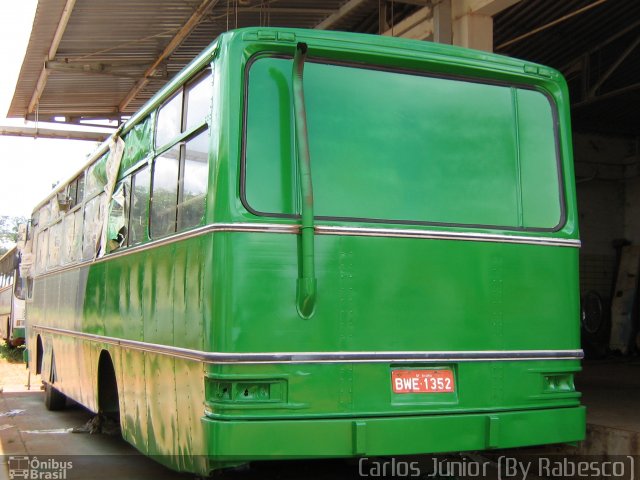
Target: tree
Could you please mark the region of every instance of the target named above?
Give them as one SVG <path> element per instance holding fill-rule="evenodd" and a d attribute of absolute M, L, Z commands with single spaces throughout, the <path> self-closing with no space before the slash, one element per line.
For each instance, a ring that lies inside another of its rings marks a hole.
<path fill-rule="evenodd" d="M 29 220 L 25 217 L 17 216 L 0 216 L 0 255 L 2 255 L 8 251 L 18 240 L 18 227 L 22 224 L 26 224 Z"/>

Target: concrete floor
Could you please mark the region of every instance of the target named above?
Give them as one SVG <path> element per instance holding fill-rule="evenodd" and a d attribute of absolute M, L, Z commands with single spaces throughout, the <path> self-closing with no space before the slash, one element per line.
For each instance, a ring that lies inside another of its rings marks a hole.
<path fill-rule="evenodd" d="M 103 434 L 69 433 L 67 429 L 83 426 L 92 415 L 79 406 L 72 406 L 61 412 L 46 412 L 43 402 L 43 394 L 37 387 L 39 380 L 32 381 L 32 390 L 21 388 L 6 389 L 0 396 L 0 480 L 8 479 L 8 456 L 40 456 L 44 459 L 57 455 L 72 455 L 73 469 L 68 471 L 66 479 L 133 479 L 137 480 L 194 479 L 193 475 L 172 472 L 139 453 L 120 438 Z M 577 389 L 583 393 L 583 402 L 587 407 L 587 440 L 576 449 L 563 452 L 602 455 L 640 455 L 640 360 L 636 358 L 585 362 L 583 370 L 576 378 Z M 277 479 L 282 480 L 303 478 L 320 480 L 358 478 L 358 471 L 356 462 L 326 460 L 297 462 L 269 462 L 253 465 L 248 469 L 221 473 L 219 479 Z M 420 463 L 430 463 L 430 457 L 420 457 Z M 15 416 L 1 416 L 14 410 Z"/>
<path fill-rule="evenodd" d="M 577 389 L 583 393 L 583 402 L 587 407 L 587 423 L 606 426 L 614 428 L 640 432 L 640 359 L 636 358 L 629 359 L 619 358 L 610 360 L 590 361 L 584 361 L 583 370 L 576 378 Z"/>
<path fill-rule="evenodd" d="M 32 391 L 13 385 L 12 391 L 5 390 L 0 396 L 0 415 L 13 412 L 15 416 L 0 416 L 0 479 L 9 479 L 9 457 L 23 456 L 38 457 L 40 461 L 54 459 L 60 462 L 72 461 L 72 468 L 67 471 L 65 480 L 183 480 L 197 478 L 192 474 L 179 474 L 168 469 L 141 454 L 119 437 L 102 434 L 74 433 L 68 432 L 71 428 L 82 427 L 93 415 L 76 404 L 70 404 L 63 411 L 49 412 L 44 408 L 43 393 L 34 382 Z M 272 479 L 285 480 L 302 478 L 312 480 L 337 480 L 358 478 L 356 463 L 342 460 L 324 460 L 320 461 L 266 462 L 254 464 L 249 468 L 221 472 L 215 477 L 219 480 L 267 480 Z"/>
<path fill-rule="evenodd" d="M 72 460 L 72 468 L 68 472 L 67 479 L 132 479 L 148 480 L 191 479 L 194 475 L 181 475 L 171 471 L 143 456 L 120 438 L 103 434 L 69 433 L 67 429 L 83 426 L 91 417 L 90 413 L 78 406 L 72 406 L 60 412 L 46 412 L 44 405 L 42 391 L 21 392 L 5 392 L 0 397 L 0 414 L 18 410 L 25 410 L 13 416 L 0 417 L 0 458 L 5 457 L 0 467 L 0 479 L 8 478 L 8 456 L 40 456 L 41 461 L 52 458 L 61 461 Z"/>
<path fill-rule="evenodd" d="M 595 361 L 584 361 L 583 370 L 576 378 L 577 389 L 583 393 L 582 403 L 587 406 L 587 439 L 579 446 L 579 453 L 594 455 L 640 455 L 640 359 L 634 357 L 630 358 L 617 358 Z"/>

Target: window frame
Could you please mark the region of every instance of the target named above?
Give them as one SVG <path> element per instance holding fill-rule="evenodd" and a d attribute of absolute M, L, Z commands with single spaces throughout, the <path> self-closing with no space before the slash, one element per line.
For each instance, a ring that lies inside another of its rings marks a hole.
<path fill-rule="evenodd" d="M 319 220 L 347 222 L 400 225 L 451 227 L 457 227 L 527 232 L 558 232 L 565 226 L 567 219 L 566 194 L 559 133 L 559 117 L 558 108 L 553 97 L 548 91 L 531 84 L 513 81 L 506 81 L 470 75 L 443 73 L 405 68 L 394 66 L 342 60 L 324 57 L 307 57 L 305 63 L 311 63 L 396 73 L 441 79 L 529 90 L 541 93 L 550 104 L 553 126 L 554 144 L 559 207 L 559 217 L 557 225 L 551 228 L 537 227 L 523 227 L 511 225 L 493 225 L 394 219 L 329 216 L 314 216 Z M 260 217 L 299 220 L 302 215 L 276 212 L 263 212 L 252 207 L 248 201 L 246 180 L 247 127 L 250 72 L 252 66 L 259 60 L 266 58 L 277 58 L 293 61 L 292 55 L 271 51 L 262 51 L 251 56 L 244 65 L 242 106 L 242 122 L 239 189 L 241 203 L 250 214 Z"/>
<path fill-rule="evenodd" d="M 156 158 L 177 145 L 179 149 L 178 193 L 176 197 L 176 229 L 163 237 L 196 228 L 202 224 L 206 215 L 209 192 L 209 179 L 207 174 L 207 190 L 204 197 L 205 213 L 198 224 L 184 228 L 178 228 L 181 202 L 183 194 L 183 181 L 186 153 L 186 144 L 198 135 L 208 131 L 210 140 L 213 96 L 209 100 L 209 107 L 206 114 L 199 122 L 186 129 L 188 99 L 190 90 L 200 82 L 208 78 L 211 83 L 212 96 L 215 88 L 214 64 L 208 63 L 180 86 L 153 112 L 149 114 L 153 124 L 150 151 L 145 160 L 137 163 L 125 172 L 126 176 L 118 181 L 117 186 L 128 179 L 128 208 L 126 219 L 127 237 L 121 248 L 139 246 L 156 238 L 151 236 L 151 218 L 153 178 Z M 87 227 L 86 210 L 93 201 L 98 202 L 95 207 L 97 215 L 105 208 L 103 214 L 109 218 L 111 211 L 111 202 L 103 206 L 105 191 L 97 185 L 86 185 L 93 170 L 108 153 L 105 153 L 81 171 L 63 189 L 68 202 L 67 210 L 51 211 L 55 197 L 32 213 L 33 225 L 38 227 L 35 237 L 37 259 L 34 268 L 37 275 L 43 275 L 52 270 L 93 261 L 98 251 L 88 241 L 93 236 Z M 144 239 L 135 243 L 131 243 L 131 197 L 133 193 L 134 177 L 144 170 L 148 168 L 148 186 L 149 194 L 145 201 L 146 219 Z M 180 108 L 180 133 L 163 146 L 156 146 L 157 121 L 161 108 L 173 99 L 178 93 L 182 91 L 182 100 Z M 77 256 L 74 260 L 67 259 L 65 225 L 71 222 L 70 216 L 74 217 L 73 222 L 80 221 L 80 235 Z M 50 264 L 51 231 L 57 224 L 60 231 L 61 243 L 57 265 Z M 42 241 L 46 242 L 44 255 L 38 255 L 38 245 Z M 85 246 L 95 250 L 91 256 L 85 256 Z M 87 187 L 94 187 L 91 191 Z M 207 155 L 211 154 L 208 148 Z M 45 221 L 41 222 L 43 215 Z"/>
<path fill-rule="evenodd" d="M 49 241 L 49 227 L 47 226 L 41 229 L 40 229 L 36 237 L 36 255 L 35 270 L 37 274 L 42 274 L 46 273 L 49 254 L 49 249 L 48 245 Z M 43 245 L 44 242 L 47 245 Z"/>
<path fill-rule="evenodd" d="M 182 202 L 184 187 L 184 175 L 186 152 L 186 144 L 199 135 L 205 132 L 209 132 L 209 143 L 211 139 L 212 105 L 212 100 L 209 107 L 208 114 L 204 116 L 200 122 L 186 129 L 188 102 L 188 92 L 201 81 L 209 77 L 212 84 L 212 93 L 215 88 L 214 79 L 214 64 L 208 64 L 174 92 L 156 110 L 154 118 L 153 141 L 155 148 L 153 158 L 151 162 L 149 200 L 147 214 L 148 221 L 147 230 L 149 240 L 163 238 L 196 228 L 203 224 L 206 213 L 207 198 L 209 194 L 208 188 L 204 198 L 205 204 L 205 213 L 198 224 L 179 229 L 181 211 L 180 206 Z M 156 168 L 156 160 L 174 147 L 178 147 L 178 170 L 176 204 L 176 216 L 175 229 L 168 233 L 157 236 L 153 234 L 154 183 Z M 157 141 L 158 121 L 161 110 L 165 106 L 179 94 L 182 94 L 182 103 L 180 124 L 181 132 L 163 146 L 156 145 Z"/>
<path fill-rule="evenodd" d="M 204 117 L 202 122 L 193 126 L 190 129 L 186 130 L 187 109 L 188 105 L 187 98 L 187 92 L 196 84 L 209 74 L 213 85 L 213 64 L 209 64 L 198 72 L 191 78 L 183 84 L 178 87 L 156 110 L 154 116 L 153 136 L 154 158 L 178 143 L 203 126 L 203 124 L 209 124 L 209 118 L 211 115 L 211 107 L 209 110 L 209 114 Z M 157 144 L 158 129 L 160 112 L 168 104 L 180 93 L 182 93 L 180 128 L 180 132 L 167 142 L 161 145 Z"/>
<path fill-rule="evenodd" d="M 128 175 L 130 177 L 129 210 L 127 222 L 127 227 L 128 231 L 127 236 L 126 247 L 131 247 L 139 245 L 149 241 L 151 237 L 150 232 L 151 195 L 152 179 L 152 163 L 147 160 Z M 136 184 L 135 177 L 147 168 L 149 178 L 147 188 L 148 186 L 148 193 L 145 204 L 146 220 L 144 232 L 145 236 L 144 240 L 139 241 L 135 243 L 131 243 L 131 225 L 133 206 L 133 196 Z"/>
<path fill-rule="evenodd" d="M 117 236 L 119 235 L 122 228 L 125 228 L 125 235 L 123 241 L 117 247 L 111 248 L 109 242 L 116 239 L 109 238 L 109 229 L 112 224 L 112 215 L 113 207 L 115 202 L 113 193 L 108 205 L 106 214 L 107 218 L 106 224 L 107 228 L 107 242 L 103 247 L 105 250 L 104 254 L 109 254 L 128 246 L 129 234 L 129 226 L 131 195 L 131 183 L 132 177 L 131 175 L 127 175 L 116 183 L 113 192 L 115 195 L 119 188 L 123 188 L 123 206 L 122 204 L 124 225 L 118 230 Z"/>
<path fill-rule="evenodd" d="M 57 221 L 53 222 L 48 228 L 49 232 L 47 254 L 46 271 L 57 269 L 63 265 L 62 261 L 64 252 L 64 227 L 65 215 L 58 217 Z M 57 258 L 52 258 L 52 254 L 56 251 L 51 247 L 58 247 Z M 59 244 L 55 246 L 56 240 Z M 54 244 L 51 243 L 53 239 Z"/>
<path fill-rule="evenodd" d="M 186 152 L 186 144 L 199 135 L 208 132 L 210 141 L 210 126 L 205 120 L 205 122 L 191 129 L 178 141 L 172 144 L 154 157 L 152 164 L 150 187 L 150 199 L 148 211 L 148 230 L 150 239 L 155 239 L 162 238 L 200 226 L 203 222 L 204 216 L 198 224 L 183 228 L 179 228 L 181 212 L 179 208 L 182 202 L 184 191 L 184 176 Z M 154 184 L 156 168 L 156 160 L 161 157 L 165 153 L 175 146 L 178 146 L 178 174 L 177 178 L 176 215 L 175 229 L 171 232 L 157 236 L 153 235 L 153 227 L 152 223 L 154 202 L 153 203 L 154 191 Z M 205 197 L 205 214 L 206 212 L 206 203 L 208 192 L 208 188 Z"/>
<path fill-rule="evenodd" d="M 79 256 L 77 263 L 80 263 L 94 260 L 98 252 L 98 244 L 100 240 L 100 236 L 96 238 L 96 243 L 93 247 L 93 252 L 91 256 L 85 257 L 85 240 L 88 236 L 89 231 L 86 227 L 86 210 L 89 204 L 93 201 L 97 201 L 97 211 L 98 217 L 102 206 L 103 200 L 106 193 L 101 191 L 86 199 L 82 204 L 82 241 Z M 108 216 L 108 211 L 103 213 Z M 105 206 L 108 210 L 109 205 Z"/>
<path fill-rule="evenodd" d="M 182 136 L 184 126 L 184 119 L 183 121 L 185 106 L 184 85 L 179 88 L 156 109 L 154 120 L 153 145 L 155 151 L 162 151 L 166 150 L 168 146 L 175 144 L 177 139 Z M 163 109 L 179 95 L 183 95 L 180 104 L 180 113 L 181 117 L 179 125 L 180 130 L 177 135 L 176 135 L 163 144 L 157 144 L 158 138 L 158 129 L 160 122 L 160 115 Z"/>

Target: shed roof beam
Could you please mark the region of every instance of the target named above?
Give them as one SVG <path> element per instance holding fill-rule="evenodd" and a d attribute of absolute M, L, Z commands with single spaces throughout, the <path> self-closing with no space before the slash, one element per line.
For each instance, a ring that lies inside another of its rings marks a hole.
<path fill-rule="evenodd" d="M 433 12 L 433 38 L 434 42 L 446 44 L 452 44 L 452 9 L 451 0 L 442 0 L 435 4 L 434 3 Z"/>
<path fill-rule="evenodd" d="M 464 15 L 453 20 L 453 44 L 455 45 L 491 52 L 493 49 L 493 21 L 492 17 L 484 15 Z"/>
<path fill-rule="evenodd" d="M 615 90 L 610 91 L 600 95 L 593 96 L 582 101 L 574 104 L 571 106 L 575 108 L 591 104 L 596 102 L 621 95 L 627 93 L 638 90 L 640 90 L 640 83 L 636 83 L 623 87 L 619 88 Z"/>
<path fill-rule="evenodd" d="M 120 112 L 124 111 L 146 85 L 155 74 L 161 63 L 167 59 L 180 45 L 198 25 L 212 8 L 217 4 L 219 0 L 203 0 L 202 2 L 183 26 L 176 34 L 162 52 L 145 72 L 142 77 L 125 96 L 119 106 Z"/>
<path fill-rule="evenodd" d="M 426 6 L 432 3 L 431 0 L 392 0 L 396 3 L 408 4 L 413 5 L 422 6 Z"/>
<path fill-rule="evenodd" d="M 340 8 L 314 27 L 316 29 L 325 30 L 329 29 L 336 24 L 355 9 L 368 2 L 370 0 L 349 0 L 340 7 Z"/>
<path fill-rule="evenodd" d="M 41 122 L 45 118 L 51 116 L 82 116 L 80 117 L 94 116 L 102 118 L 121 117 L 117 107 L 113 106 L 102 106 L 84 105 L 79 107 L 75 106 L 65 108 L 64 103 L 58 103 L 56 104 L 43 107 L 39 115 L 39 119 Z M 35 114 L 30 114 L 26 116 L 26 120 L 36 120 Z M 78 112 L 78 108 L 82 108 L 82 110 Z"/>
<path fill-rule="evenodd" d="M 457 0 L 452 3 L 453 43 L 456 45 L 487 51 L 493 51 L 493 16 L 503 10 L 519 2 L 521 0 Z"/>
<path fill-rule="evenodd" d="M 0 126 L 0 136 L 9 136 L 24 137 L 41 138 L 62 139 L 83 140 L 100 142 L 106 139 L 113 132 L 93 132 L 64 129 L 65 130 L 58 129 L 24 126 Z"/>
<path fill-rule="evenodd" d="M 268 6 L 263 8 L 271 14 L 299 14 L 322 15 L 329 15 L 334 13 L 335 9 L 325 8 L 314 8 L 292 7 L 276 7 Z M 235 10 L 239 13 L 260 13 L 260 4 L 248 7 L 239 6 Z"/>
<path fill-rule="evenodd" d="M 43 122 L 56 124 L 75 125 L 86 127 L 111 128 L 111 126 L 98 123 L 91 123 L 95 121 L 109 121 L 121 123 L 126 116 L 115 113 L 115 109 L 113 109 L 107 113 L 101 113 L 89 114 L 74 112 L 64 114 L 54 113 L 41 114 L 38 119 L 39 122 Z M 36 120 L 35 115 L 31 114 L 26 117 L 25 120 L 35 122 Z M 56 117 L 65 116 L 65 122 L 57 122 Z"/>
<path fill-rule="evenodd" d="M 606 2 L 608 0 L 597 0 L 592 3 L 576 10 L 559 18 L 512 39 L 505 42 L 495 47 L 498 50 L 527 38 L 563 22 L 585 12 Z"/>
<path fill-rule="evenodd" d="M 389 28 L 389 24 L 387 20 L 387 12 L 388 10 L 386 1 L 384 2 L 380 2 L 379 6 L 378 17 L 378 33 L 381 34 Z"/>
<path fill-rule="evenodd" d="M 571 60 L 558 69 L 566 75 L 572 73 L 577 69 L 582 68 L 582 63 L 584 62 L 584 58 L 596 52 L 612 42 L 625 35 L 640 25 L 640 20 L 637 20 L 620 30 L 606 38 L 601 42 L 590 49 L 586 52 L 580 54 L 580 57 Z"/>
<path fill-rule="evenodd" d="M 596 92 L 617 69 L 624 61 L 636 48 L 640 43 L 640 35 L 629 45 L 613 63 L 607 70 L 596 82 L 590 89 L 588 93 L 588 97 L 594 96 Z"/>
<path fill-rule="evenodd" d="M 452 6 L 454 19 L 463 15 L 476 15 L 493 16 L 507 8 L 519 2 L 521 0 L 455 0 Z"/>
<path fill-rule="evenodd" d="M 139 75 L 120 73 L 114 70 L 113 66 L 106 64 L 97 63 L 89 64 L 82 64 L 53 61 L 47 61 L 45 64 L 45 69 L 49 71 L 56 71 L 74 74 L 99 75 L 108 76 L 118 78 L 124 78 L 139 79 Z M 162 73 L 162 77 L 167 77 L 166 67 Z"/>
<path fill-rule="evenodd" d="M 76 2 L 76 0 L 67 0 L 47 55 L 45 61 L 49 61 L 54 59 L 58 50 L 60 44 L 68 23 Z M 34 91 L 28 107 L 27 114 L 33 112 L 39 102 L 47 82 L 49 71 L 43 66 Z"/>
<path fill-rule="evenodd" d="M 430 36 L 433 32 L 433 26 L 432 11 L 430 7 L 423 7 L 384 32 L 383 35 L 424 40 Z"/>

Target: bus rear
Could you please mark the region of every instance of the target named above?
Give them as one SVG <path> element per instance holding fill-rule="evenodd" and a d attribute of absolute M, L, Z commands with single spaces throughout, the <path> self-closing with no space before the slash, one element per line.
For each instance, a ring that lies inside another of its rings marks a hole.
<path fill-rule="evenodd" d="M 213 322 L 206 336 L 212 348 L 207 368 L 205 432 L 212 462 L 238 462 L 258 458 L 335 457 L 413 454 L 486 449 L 578 441 L 584 437 L 584 411 L 572 381 L 581 359 L 578 318 L 578 238 L 567 90 L 563 78 L 553 70 L 512 59 L 430 43 L 342 33 L 250 29 L 224 36 L 218 58 L 220 134 L 215 222 L 226 227 L 214 235 Z M 304 108 L 295 105 L 296 71 L 300 73 Z M 302 160 L 305 141 L 310 146 L 309 183 Z M 313 210 L 311 230 L 301 222 L 310 205 Z M 312 232 L 310 244 L 303 239 L 305 229 Z"/>

